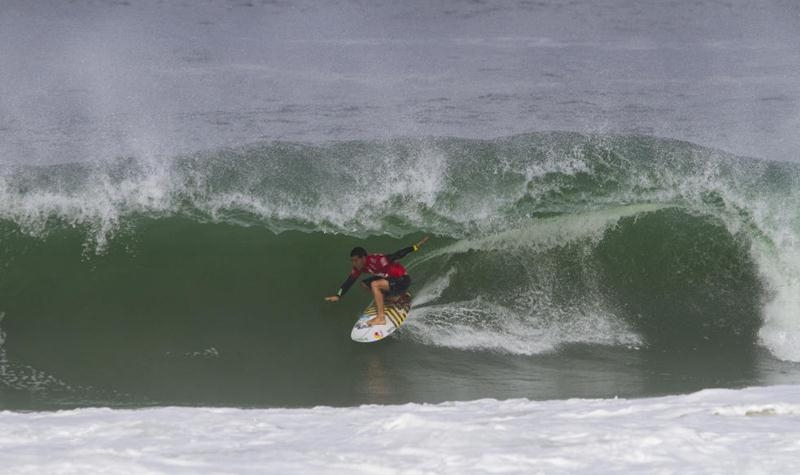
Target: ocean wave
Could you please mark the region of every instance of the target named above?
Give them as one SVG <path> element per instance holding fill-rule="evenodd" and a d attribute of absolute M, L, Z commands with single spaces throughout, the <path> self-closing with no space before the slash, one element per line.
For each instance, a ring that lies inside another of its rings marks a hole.
<path fill-rule="evenodd" d="M 671 348 L 762 344 L 781 359 L 800 361 L 800 305 L 800 255 L 798 251 L 800 166 L 736 157 L 685 142 L 641 136 L 603 136 L 545 132 L 490 140 L 438 138 L 348 142 L 314 145 L 269 143 L 175 158 L 162 163 L 133 157 L 97 163 L 5 168 L 0 175 L 0 217 L 4 246 L 0 259 L 7 277 L 0 289 L 11 318 L 38 318 L 56 312 L 116 312 L 135 318 L 122 307 L 141 297 L 160 318 L 176 318 L 174 304 L 151 305 L 170 294 L 198 300 L 193 309 L 256 307 L 262 295 L 243 291 L 230 298 L 230 279 L 258 282 L 266 276 L 251 265 L 255 258 L 271 264 L 287 281 L 300 282 L 313 265 L 315 292 L 340 282 L 342 268 L 327 269 L 356 242 L 375 250 L 398 243 L 397 238 L 434 234 L 439 238 L 410 265 L 421 297 L 417 313 L 400 337 L 453 348 L 530 354 L 553 351 L 571 342 Z M 273 313 L 292 313 L 307 289 L 280 289 L 270 296 Z M 18 298 L 52 284 L 51 306 Z M 74 282 L 102 282 L 102 298 Z M 326 261 L 293 265 L 305 253 Z M 222 256 L 228 263 L 208 273 Z M 71 294 L 59 288 L 79 287 Z"/>

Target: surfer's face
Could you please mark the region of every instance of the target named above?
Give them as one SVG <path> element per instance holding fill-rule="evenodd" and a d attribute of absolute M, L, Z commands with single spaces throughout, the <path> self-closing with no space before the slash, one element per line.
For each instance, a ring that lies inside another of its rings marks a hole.
<path fill-rule="evenodd" d="M 357 269 L 362 269 L 365 263 L 366 258 L 364 257 L 355 256 L 351 256 L 351 262 L 353 266 Z"/>

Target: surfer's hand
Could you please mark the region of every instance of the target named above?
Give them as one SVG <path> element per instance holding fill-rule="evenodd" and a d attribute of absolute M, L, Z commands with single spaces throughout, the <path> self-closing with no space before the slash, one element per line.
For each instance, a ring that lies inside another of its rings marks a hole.
<path fill-rule="evenodd" d="M 429 240 L 429 236 L 427 236 L 425 237 L 413 246 L 417 249 L 421 247 L 423 245 Z"/>
<path fill-rule="evenodd" d="M 332 302 L 336 302 L 340 300 L 340 297 L 335 295 L 334 296 L 330 296 L 325 298 L 326 301 Z"/>

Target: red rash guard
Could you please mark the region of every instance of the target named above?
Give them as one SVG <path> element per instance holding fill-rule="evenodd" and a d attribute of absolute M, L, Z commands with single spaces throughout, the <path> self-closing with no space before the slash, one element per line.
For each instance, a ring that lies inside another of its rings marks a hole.
<path fill-rule="evenodd" d="M 367 272 L 376 276 L 387 278 L 394 277 L 392 278 L 400 277 L 406 274 L 406 269 L 399 263 L 391 260 L 386 256 L 382 254 L 371 254 L 366 257 L 364 268 L 359 270 L 354 267 L 351 272 L 350 276 L 357 279 L 363 272 Z"/>
<path fill-rule="evenodd" d="M 416 246 L 411 246 L 388 255 L 380 254 L 371 254 L 366 256 L 365 264 L 363 269 L 359 269 L 353 268 L 350 274 L 337 293 L 340 297 L 344 295 L 350 287 L 364 271 L 376 276 L 388 279 L 398 278 L 407 275 L 406 270 L 397 260 L 417 250 Z"/>

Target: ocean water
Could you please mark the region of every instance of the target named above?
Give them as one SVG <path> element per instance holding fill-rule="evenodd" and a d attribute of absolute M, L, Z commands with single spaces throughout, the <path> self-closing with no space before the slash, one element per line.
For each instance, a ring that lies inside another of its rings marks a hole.
<path fill-rule="evenodd" d="M 799 384 L 800 375 L 800 4 L 793 1 L 407 1 L 40 1 L 0 0 L 0 411 L 76 410 L 82 424 L 155 417 L 162 406 L 227 407 L 268 411 L 291 407 L 323 422 L 331 405 L 348 417 L 371 417 L 365 403 L 393 414 L 409 403 L 411 426 L 430 407 L 462 407 L 455 401 L 500 400 L 463 403 L 465 412 L 537 411 L 539 400 L 660 397 L 718 388 Z M 351 247 L 389 253 L 431 235 L 428 246 L 404 259 L 413 280 L 414 308 L 402 331 L 376 346 L 352 343 L 348 331 L 370 297 L 355 287 L 340 304 L 323 302 L 346 278 Z M 23 419 L 16 435 L 41 418 L 45 427 L 56 427 L 48 412 L 6 412 L 0 420 Z M 527 462 L 502 455 L 485 463 L 507 462 L 525 472 Z M 135 466 L 135 470 L 170 471 L 168 467 Z M 732 391 L 724 398 L 746 398 L 747 392 Z M 691 405 L 694 395 L 667 404 Z M 555 464 L 553 470 L 582 468 Z"/>
<path fill-rule="evenodd" d="M 265 144 L 181 157 L 154 165 L 132 158 L 104 162 L 10 167 L 0 181 L 3 274 L 0 289 L 4 297 L 0 362 L 5 408 L 29 409 L 98 405 L 172 405 L 294 406 L 447 401 L 485 397 L 504 398 L 628 397 L 691 391 L 711 386 L 738 386 L 797 382 L 800 326 L 796 319 L 799 272 L 796 244 L 798 218 L 785 211 L 798 208 L 800 167 L 792 163 L 740 158 L 685 142 L 634 135 L 589 135 L 563 132 L 519 135 L 500 139 L 402 139 L 317 145 Z M 323 302 L 348 274 L 348 251 L 354 245 L 387 252 L 402 248 L 427 233 L 433 236 L 430 245 L 405 260 L 414 281 L 415 311 L 398 336 L 374 346 L 349 342 L 349 328 L 369 297 L 355 287 L 339 305 Z M 376 199 L 375 182 L 386 191 Z"/>

